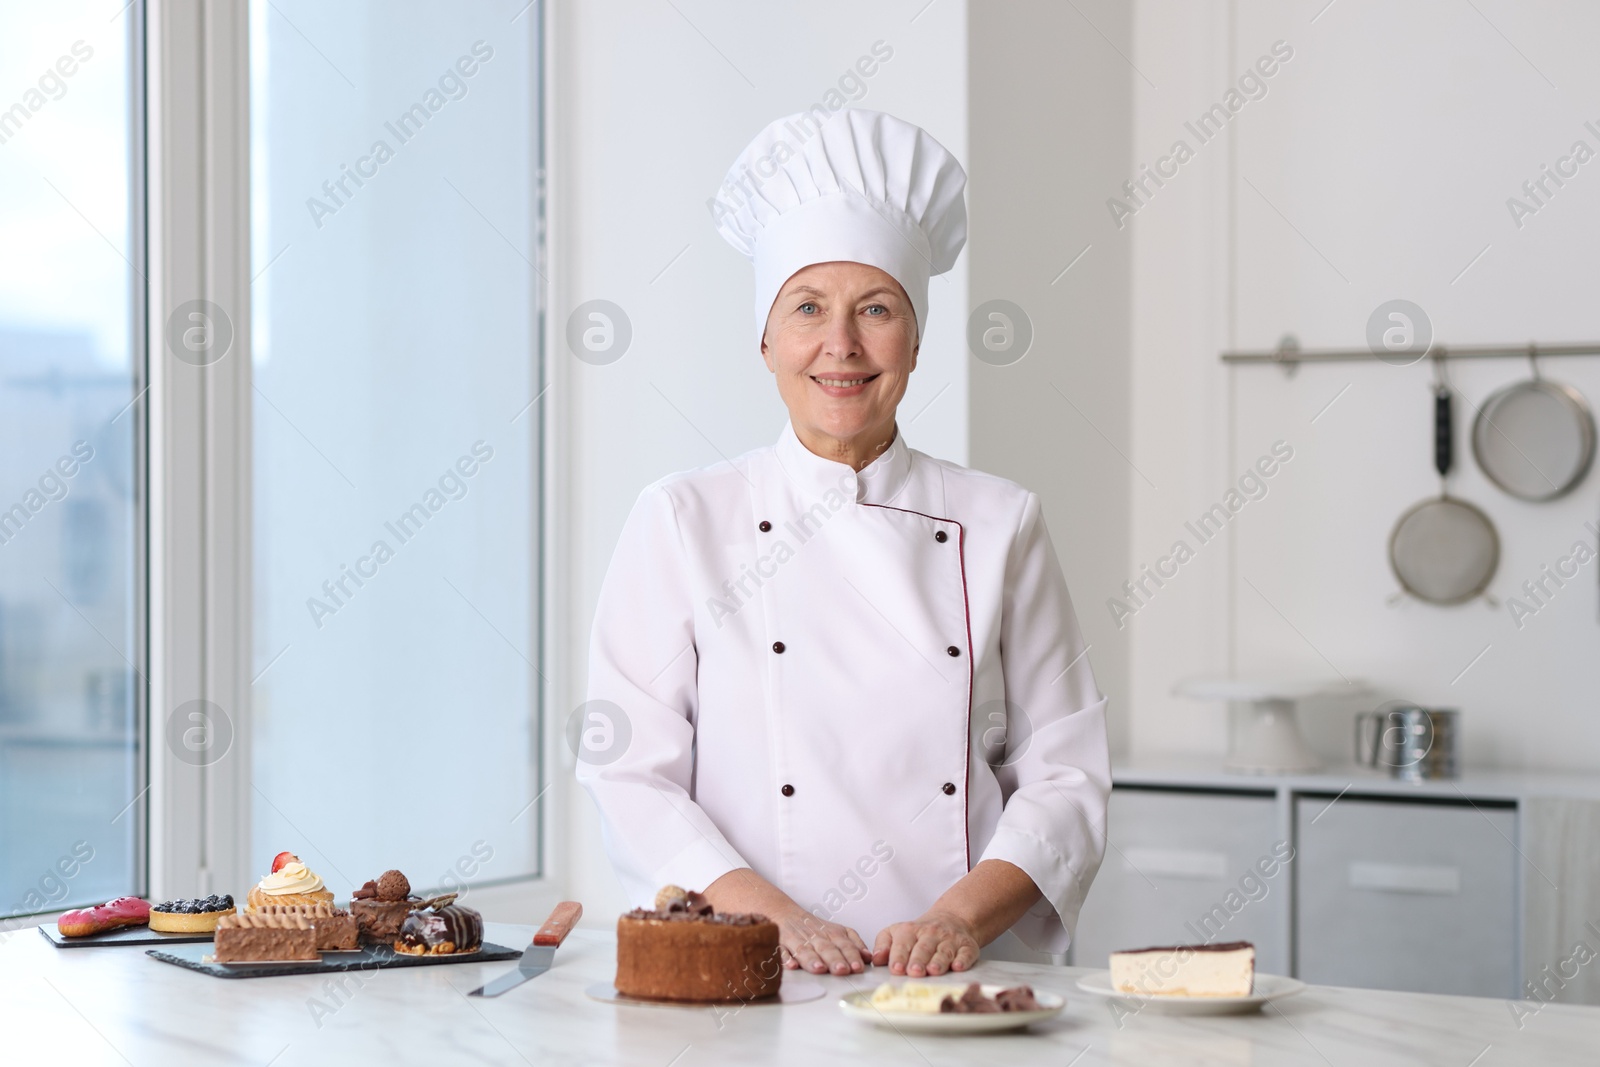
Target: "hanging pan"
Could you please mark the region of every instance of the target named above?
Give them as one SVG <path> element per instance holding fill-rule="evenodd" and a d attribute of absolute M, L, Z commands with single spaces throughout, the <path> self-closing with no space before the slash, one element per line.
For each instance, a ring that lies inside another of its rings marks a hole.
<path fill-rule="evenodd" d="M 1536 502 L 1551 501 L 1568 493 L 1584 479 L 1593 460 L 1596 444 L 1596 425 L 1588 403 L 1575 387 L 1541 378 L 1534 363 L 1532 379 L 1511 384 L 1490 395 L 1479 410 L 1473 426 L 1472 445 L 1475 458 L 1487 477 L 1497 486 L 1516 498 Z"/>
<path fill-rule="evenodd" d="M 1413 506 L 1397 521 L 1389 543 L 1391 568 L 1405 591 L 1420 600 L 1437 605 L 1459 604 L 1483 594 L 1496 571 L 1499 557 L 1499 540 L 1493 524 L 1477 506 L 1449 496 L 1444 482 L 1452 464 L 1452 434 L 1451 391 L 1442 383 L 1437 386 L 1434 398 L 1434 459 L 1441 481 L 1441 495 Z"/>

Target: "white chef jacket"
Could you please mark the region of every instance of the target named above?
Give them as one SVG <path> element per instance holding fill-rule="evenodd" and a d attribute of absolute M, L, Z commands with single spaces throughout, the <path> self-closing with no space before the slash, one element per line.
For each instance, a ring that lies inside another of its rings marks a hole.
<path fill-rule="evenodd" d="M 902 435 L 861 472 L 808 451 L 787 424 L 775 446 L 661 480 L 643 491 L 626 522 L 599 596 L 592 636 L 585 738 L 576 774 L 600 809 L 606 848 L 630 901 L 647 906 L 663 884 L 701 890 L 732 869 L 748 866 L 818 916 L 855 928 L 870 946 L 884 926 L 916 918 L 980 859 L 1007 860 L 1029 874 L 1045 898 L 1012 928 L 1030 948 L 1063 953 L 1102 855 L 1110 779 L 1104 709 L 1075 614 L 1034 493 L 1012 482 L 930 457 L 905 445 Z"/>

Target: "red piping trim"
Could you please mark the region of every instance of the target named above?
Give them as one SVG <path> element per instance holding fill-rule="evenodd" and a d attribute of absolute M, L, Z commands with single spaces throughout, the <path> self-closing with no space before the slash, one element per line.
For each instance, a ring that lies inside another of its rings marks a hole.
<path fill-rule="evenodd" d="M 963 609 L 966 631 L 968 674 L 968 690 L 963 777 L 963 792 L 964 814 L 963 824 L 965 864 L 966 870 L 971 871 L 970 842 L 970 793 L 972 696 L 975 670 L 971 631 L 970 608 L 965 570 L 964 549 L 964 525 L 956 520 L 888 505 L 863 503 L 859 506 L 873 507 L 916 515 L 938 522 L 953 524 L 958 528 L 958 557 L 963 595 Z"/>

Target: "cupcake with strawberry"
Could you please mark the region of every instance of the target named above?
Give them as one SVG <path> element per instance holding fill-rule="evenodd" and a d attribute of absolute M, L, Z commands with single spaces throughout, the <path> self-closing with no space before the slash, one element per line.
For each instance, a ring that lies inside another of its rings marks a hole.
<path fill-rule="evenodd" d="M 313 872 L 293 853 L 285 851 L 278 854 L 273 860 L 271 872 L 249 891 L 246 911 L 253 912 L 266 905 L 299 905 L 332 904 L 335 895 L 326 888 L 321 878 Z"/>

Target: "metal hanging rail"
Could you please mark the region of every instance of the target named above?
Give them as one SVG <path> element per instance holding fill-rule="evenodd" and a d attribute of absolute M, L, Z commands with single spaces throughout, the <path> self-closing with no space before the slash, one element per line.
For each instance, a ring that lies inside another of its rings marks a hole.
<path fill-rule="evenodd" d="M 1543 345 L 1531 343 L 1519 345 L 1459 346 L 1434 345 L 1409 361 L 1471 359 L 1517 359 L 1600 355 L 1600 342 L 1575 343 Z M 1380 361 L 1380 355 L 1369 349 L 1300 349 L 1292 342 L 1270 351 L 1226 351 L 1220 354 L 1224 363 L 1293 365 L 1301 363 L 1326 362 Z M 1398 352 L 1386 353 L 1392 362 L 1403 362 L 1410 353 Z"/>

